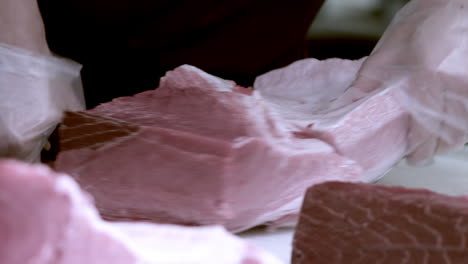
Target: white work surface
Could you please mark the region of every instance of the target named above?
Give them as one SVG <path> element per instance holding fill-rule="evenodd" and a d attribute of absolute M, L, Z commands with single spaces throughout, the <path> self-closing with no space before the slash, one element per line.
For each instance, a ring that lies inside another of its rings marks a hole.
<path fill-rule="evenodd" d="M 421 168 L 409 167 L 403 164 L 396 167 L 377 183 L 379 184 L 404 186 L 414 188 L 424 188 L 450 195 L 461 195 L 468 194 L 468 150 L 465 151 L 436 158 L 434 164 L 430 166 Z M 290 258 L 292 247 L 293 228 L 279 230 L 274 232 L 266 232 L 262 229 L 258 229 L 246 232 L 240 235 L 242 237 L 250 241 L 254 244 L 267 250 L 278 257 L 285 263 L 290 263 Z"/>

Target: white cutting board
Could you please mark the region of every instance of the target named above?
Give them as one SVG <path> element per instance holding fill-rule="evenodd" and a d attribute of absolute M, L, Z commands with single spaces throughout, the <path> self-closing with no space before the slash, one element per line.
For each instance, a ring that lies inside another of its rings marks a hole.
<path fill-rule="evenodd" d="M 418 168 L 408 166 L 402 163 L 391 171 L 382 179 L 377 184 L 404 186 L 414 188 L 425 188 L 442 193 L 452 195 L 468 195 L 468 150 L 465 151 L 439 157 L 435 159 L 435 163 L 430 166 Z M 272 232 L 266 232 L 262 229 L 257 229 L 246 232 L 240 235 L 242 237 L 250 241 L 254 244 L 267 250 L 278 257 L 285 263 L 290 263 L 290 258 L 292 247 L 293 227 Z"/>

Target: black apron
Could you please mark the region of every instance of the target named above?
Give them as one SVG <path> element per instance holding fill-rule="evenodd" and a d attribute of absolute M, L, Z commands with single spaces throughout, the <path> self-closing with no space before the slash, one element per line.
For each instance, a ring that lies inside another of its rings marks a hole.
<path fill-rule="evenodd" d="M 255 77 L 270 70 L 280 67 L 307 56 L 305 39 L 308 28 L 324 0 L 291 0 L 287 1 L 263 0 L 130 0 L 37 0 L 44 20 L 48 44 L 53 52 L 77 61 L 84 65 L 81 73 L 88 109 L 119 96 L 126 96 L 157 87 L 159 79 L 165 72 L 183 64 L 191 64 L 219 77 L 236 81 L 239 85 L 252 86 Z"/>

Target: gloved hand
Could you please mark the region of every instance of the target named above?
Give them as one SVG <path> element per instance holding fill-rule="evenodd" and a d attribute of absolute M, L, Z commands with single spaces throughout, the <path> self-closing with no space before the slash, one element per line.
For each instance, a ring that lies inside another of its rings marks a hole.
<path fill-rule="evenodd" d="M 79 74 L 80 66 L 75 63 L 52 56 L 46 44 L 44 31 L 36 0 L 1 0 L 0 5 L 0 141 L 0 157 L 12 157 L 30 161 L 37 161 L 42 148 L 49 134 L 60 120 L 64 110 L 80 110 L 84 108 L 84 102 Z"/>
<path fill-rule="evenodd" d="M 353 94 L 355 101 L 372 93 L 391 88 L 399 97 L 403 105 L 410 114 L 411 118 L 408 128 L 408 162 L 414 164 L 430 161 L 434 155 L 451 151 L 463 146 L 468 140 L 467 134 L 468 130 L 468 0 L 413 0 L 400 10 L 372 53 L 364 63 L 359 72 L 357 77 L 352 86 L 363 92 Z M 353 92 L 357 89 L 348 89 Z"/>

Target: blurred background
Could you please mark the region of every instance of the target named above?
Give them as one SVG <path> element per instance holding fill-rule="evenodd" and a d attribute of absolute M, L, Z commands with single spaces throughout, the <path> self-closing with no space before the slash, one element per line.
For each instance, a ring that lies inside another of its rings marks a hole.
<path fill-rule="evenodd" d="M 309 48 L 309 57 L 321 59 L 334 57 L 352 59 L 357 59 L 366 56 L 370 53 L 388 24 L 390 23 L 394 15 L 408 0 L 327 0 L 321 10 L 308 32 Z"/>

